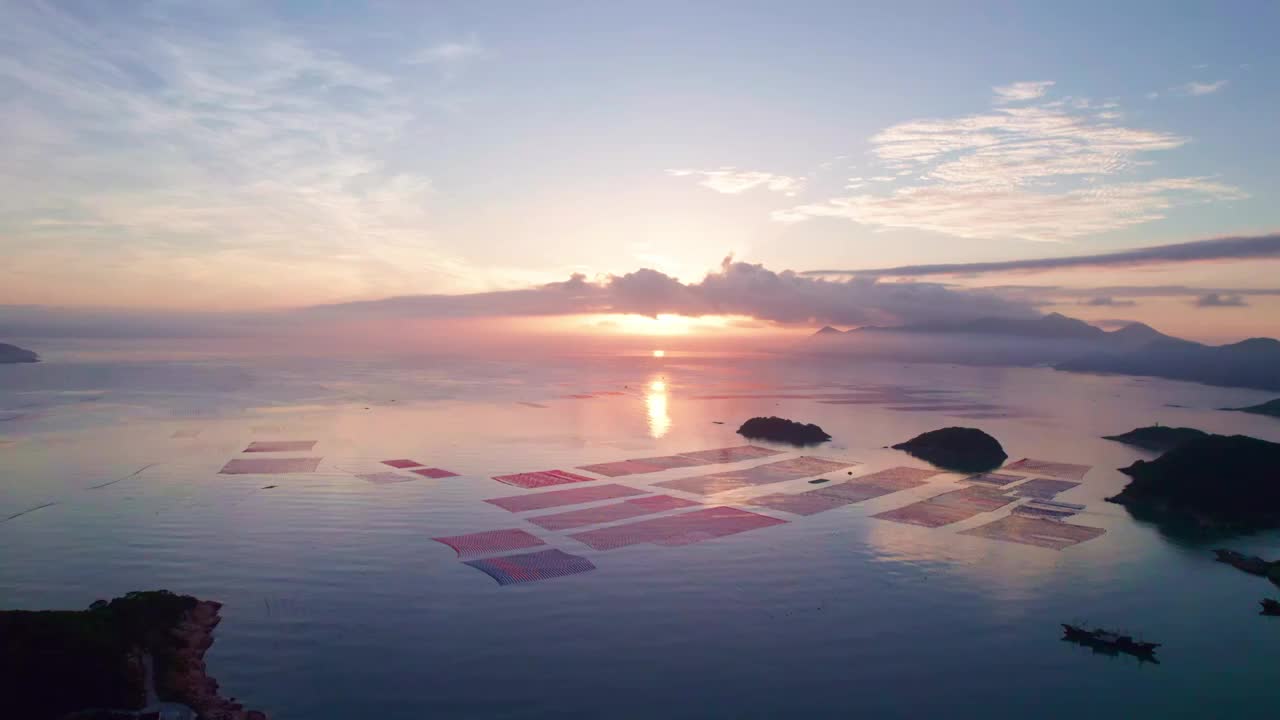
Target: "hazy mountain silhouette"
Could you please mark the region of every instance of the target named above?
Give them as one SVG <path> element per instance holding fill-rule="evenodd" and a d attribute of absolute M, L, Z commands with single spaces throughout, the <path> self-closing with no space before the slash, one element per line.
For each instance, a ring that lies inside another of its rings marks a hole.
<path fill-rule="evenodd" d="M 1213 385 L 1280 390 L 1280 341 L 1268 338 L 1256 338 L 1221 346 L 1211 346 L 1173 338 L 1151 342 L 1126 353 L 1097 353 L 1062 362 L 1055 367 L 1064 370 L 1150 376 L 1198 382 Z"/>
<path fill-rule="evenodd" d="M 1280 397 L 1257 405 L 1243 407 L 1229 408 L 1222 408 L 1223 410 L 1244 412 L 1254 414 L 1265 415 L 1280 418 Z"/>
<path fill-rule="evenodd" d="M 1049 365 L 1061 370 L 1161 377 L 1222 386 L 1280 389 L 1280 340 L 1256 338 L 1228 345 L 1211 346 L 1166 335 L 1145 324 L 1135 322 L 1110 332 L 1077 319 L 1053 313 L 1035 318 L 990 317 L 957 323 L 929 323 L 893 327 L 869 326 L 842 332 L 826 327 L 811 336 L 803 351 L 831 354 L 864 354 L 901 360 L 947 362 L 971 364 Z"/>
<path fill-rule="evenodd" d="M 35 352 L 13 345 L 4 343 L 0 343 L 0 364 L 21 363 L 31 363 L 39 361 L 39 357 Z"/>

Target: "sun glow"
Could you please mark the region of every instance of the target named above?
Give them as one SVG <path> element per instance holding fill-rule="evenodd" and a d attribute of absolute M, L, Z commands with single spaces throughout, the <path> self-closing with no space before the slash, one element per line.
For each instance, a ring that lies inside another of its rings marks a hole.
<path fill-rule="evenodd" d="M 671 314 L 659 314 L 655 316 L 632 314 L 601 314 L 578 317 L 577 324 L 599 331 L 629 335 L 674 336 L 731 331 L 750 319 L 745 317 L 721 315 L 710 315 L 697 317 Z"/>
<path fill-rule="evenodd" d="M 653 350 L 652 355 L 655 358 L 661 358 L 665 357 L 665 350 L 657 349 L 658 350 Z"/>

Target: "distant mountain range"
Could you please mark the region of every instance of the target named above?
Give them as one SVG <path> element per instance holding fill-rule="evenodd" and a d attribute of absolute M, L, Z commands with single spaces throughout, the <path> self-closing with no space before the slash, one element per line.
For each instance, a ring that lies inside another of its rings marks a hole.
<path fill-rule="evenodd" d="M 987 364 L 1050 365 L 1058 370 L 1160 377 L 1223 386 L 1280 390 L 1280 341 L 1268 338 L 1256 338 L 1221 346 L 1211 346 L 1166 335 L 1143 323 L 1132 323 L 1111 332 L 1057 313 L 1031 318 L 984 318 L 958 323 L 941 323 L 887 327 L 865 327 L 844 331 L 826 326 L 814 334 L 805 348 L 822 352 L 862 351 L 865 346 L 876 354 L 891 355 L 895 352 L 874 341 L 886 336 L 902 337 L 916 336 L 945 341 L 928 345 L 936 361 Z M 927 359 L 908 352 L 908 359 Z"/>
<path fill-rule="evenodd" d="M 23 363 L 29 363 L 38 362 L 39 358 L 35 352 L 13 345 L 4 343 L 0 343 L 0 364 Z"/>

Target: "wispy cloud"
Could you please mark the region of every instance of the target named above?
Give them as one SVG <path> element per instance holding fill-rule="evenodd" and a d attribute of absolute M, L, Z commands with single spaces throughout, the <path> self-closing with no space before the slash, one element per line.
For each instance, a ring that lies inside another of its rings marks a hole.
<path fill-rule="evenodd" d="M 402 141 L 430 109 L 422 91 L 380 68 L 319 47 L 266 20 L 223 15 L 214 7 L 196 14 L 164 4 L 140 13 L 80 15 L 68 7 L 9 3 L 0 10 L 0 92 L 8 101 L 0 126 L 12 154 L 0 168 L 0 226 L 9 240 L 0 282 L 12 288 L 44 276 L 75 283 L 147 286 L 152 296 L 182 287 L 181 297 L 223 306 L 249 294 L 257 302 L 295 302 L 304 285 L 340 296 L 357 296 L 466 274 L 458 261 L 429 241 L 432 178 L 402 161 Z M 440 57 L 465 56 L 466 49 L 442 48 Z"/>
<path fill-rule="evenodd" d="M 1008 85 L 993 87 L 997 103 L 1005 103 L 1022 102 L 1037 99 L 1045 95 L 1048 90 L 1054 85 L 1054 81 L 1020 81 Z"/>
<path fill-rule="evenodd" d="M 1055 242 L 1107 232 L 1163 218 L 1174 207 L 1190 203 L 1244 197 L 1238 189 L 1211 177 L 1138 177 L 1138 170 L 1150 165 L 1147 154 L 1180 148 L 1188 139 L 1171 133 L 1120 126 L 1115 103 L 1094 103 L 1085 99 L 1049 101 L 1012 107 L 1007 102 L 1038 100 L 1050 85 L 1039 81 L 996 88 L 1002 105 L 987 113 L 953 118 L 906 121 L 871 136 L 872 151 L 883 168 L 914 177 L 886 193 L 859 192 L 777 211 L 772 216 L 782 222 L 797 222 L 816 217 L 842 218 L 873 227 L 922 229 L 965 238 L 1012 238 Z"/>
<path fill-rule="evenodd" d="M 452 80 L 458 77 L 465 66 L 488 55 L 486 49 L 474 39 L 463 41 L 445 42 L 423 48 L 409 55 L 406 62 L 412 65 L 431 65 L 446 79 Z"/>
<path fill-rule="evenodd" d="M 1275 258 L 1280 258 L 1280 232 L 1268 235 L 1218 238 L 1183 243 L 1144 247 L 1109 253 L 1003 261 L 947 264 L 914 265 L 875 269 L 840 270 L 832 269 L 805 271 L 804 275 L 868 275 L 891 276 L 962 275 L 1004 272 L 1031 272 L 1086 267 L 1131 267 L 1196 262 Z"/>
<path fill-rule="evenodd" d="M 1240 294 L 1230 294 L 1208 293 L 1197 298 L 1193 303 L 1196 307 L 1203 308 L 1225 308 L 1244 307 L 1248 305 Z"/>
<path fill-rule="evenodd" d="M 759 188 L 765 189 L 791 196 L 798 194 L 804 185 L 804 179 L 760 171 L 739 170 L 733 167 L 724 167 L 712 170 L 686 169 L 671 169 L 666 172 L 670 175 L 677 177 L 700 177 L 698 185 L 726 194 L 738 194 Z"/>
<path fill-rule="evenodd" d="M 1179 90 L 1186 95 L 1195 96 L 1201 96 L 1216 93 L 1228 84 L 1228 80 L 1220 80 L 1211 82 L 1190 82 L 1180 87 Z"/>

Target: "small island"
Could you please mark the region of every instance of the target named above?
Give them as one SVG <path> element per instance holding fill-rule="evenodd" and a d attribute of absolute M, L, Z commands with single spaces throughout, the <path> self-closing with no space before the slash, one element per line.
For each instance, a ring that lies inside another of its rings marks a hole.
<path fill-rule="evenodd" d="M 0 343 L 0 364 L 34 363 L 39 361 L 39 357 L 37 353 L 11 344 L 4 343 Z"/>
<path fill-rule="evenodd" d="M 750 439 L 761 439 L 801 446 L 817 444 L 831 440 L 831 436 L 815 424 L 806 424 L 782 418 L 770 416 L 771 417 L 754 417 L 742 424 L 736 432 Z"/>
<path fill-rule="evenodd" d="M 1153 461 L 1140 460 L 1120 470 L 1133 479 L 1120 493 L 1108 500 L 1125 506 L 1136 518 L 1149 520 L 1166 527 L 1200 531 L 1239 532 L 1280 527 L 1280 444 L 1242 435 L 1209 435 L 1174 447 Z"/>
<path fill-rule="evenodd" d="M 219 603 L 159 590 L 129 593 L 111 601 L 98 600 L 84 611 L 0 611 L 0 715 L 29 720 L 56 720 L 61 718 L 142 717 L 150 689 L 162 701 L 184 704 L 203 720 L 267 720 L 264 713 L 244 709 L 240 704 L 217 695 L 218 683 L 207 675 L 203 656 L 213 642 L 212 632 L 219 622 Z"/>
<path fill-rule="evenodd" d="M 1208 433 L 1197 429 L 1189 428 L 1179 428 L 1156 425 L 1135 429 L 1119 435 L 1102 436 L 1103 438 L 1151 451 L 1167 451 L 1191 441 L 1207 437 Z"/>
<path fill-rule="evenodd" d="M 1223 410 L 1230 411 L 1242 412 L 1280 418 L 1280 397 L 1257 405 L 1233 408 L 1222 408 Z"/>
<path fill-rule="evenodd" d="M 999 442 L 992 436 L 976 428 L 948 427 L 924 433 L 910 440 L 891 446 L 943 469 L 971 473 L 985 472 L 1000 467 L 1008 457 Z"/>

